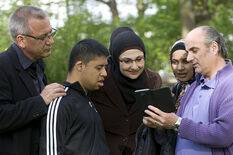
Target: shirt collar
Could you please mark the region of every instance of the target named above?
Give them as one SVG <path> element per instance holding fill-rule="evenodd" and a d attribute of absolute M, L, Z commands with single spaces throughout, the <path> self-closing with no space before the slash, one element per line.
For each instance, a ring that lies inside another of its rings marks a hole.
<path fill-rule="evenodd" d="M 231 60 L 227 59 L 225 59 L 226 64 L 222 69 L 218 70 L 217 74 L 214 76 L 215 79 L 216 75 L 222 74 L 224 71 L 225 75 L 228 71 L 231 72 L 231 69 L 229 68 L 232 68 L 232 64 Z M 201 78 L 204 79 L 206 78 L 202 77 L 204 76 L 199 73 L 196 73 L 195 75 L 196 81 L 198 84 L 202 83 Z"/>
<path fill-rule="evenodd" d="M 64 84 L 63 85 L 67 87 L 71 88 L 79 92 L 84 96 L 90 97 L 89 96 L 90 94 L 89 91 L 87 95 L 86 95 L 84 90 L 78 81 L 74 82 L 75 83 L 70 83 L 66 81 L 62 83 Z"/>
<path fill-rule="evenodd" d="M 22 52 L 22 51 L 15 43 L 13 43 L 13 47 L 16 51 L 19 61 L 25 71 L 33 62 Z M 40 59 L 35 63 L 37 63 L 41 66 L 43 70 L 45 69 L 46 65 L 42 59 Z"/>
<path fill-rule="evenodd" d="M 22 51 L 15 43 L 13 43 L 13 47 L 16 51 L 19 61 L 25 71 L 32 63 L 32 62 Z"/>
<path fill-rule="evenodd" d="M 210 88 L 214 89 L 215 88 L 216 76 L 216 75 L 207 82 L 203 75 L 202 75 L 200 79 L 201 83 L 201 87 L 204 88 Z"/>

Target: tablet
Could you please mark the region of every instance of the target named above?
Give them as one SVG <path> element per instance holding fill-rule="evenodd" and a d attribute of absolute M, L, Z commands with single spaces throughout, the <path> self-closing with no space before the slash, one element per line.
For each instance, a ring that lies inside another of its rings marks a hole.
<path fill-rule="evenodd" d="M 173 112 L 175 112 L 175 105 L 172 98 L 170 88 L 168 87 L 162 87 L 164 88 L 152 89 L 145 89 L 135 90 L 135 94 L 136 102 L 138 109 L 144 113 L 144 110 L 147 109 L 148 105 L 152 105 L 156 107 L 164 112 L 168 113 Z"/>

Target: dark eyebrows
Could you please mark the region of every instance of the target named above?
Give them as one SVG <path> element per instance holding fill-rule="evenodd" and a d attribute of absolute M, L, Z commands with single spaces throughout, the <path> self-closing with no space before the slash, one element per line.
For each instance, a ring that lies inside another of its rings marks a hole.
<path fill-rule="evenodd" d="M 108 64 L 99 64 L 97 65 L 95 66 L 97 67 L 104 67 Z"/>
<path fill-rule="evenodd" d="M 144 55 L 139 55 L 134 59 L 143 58 L 144 58 Z M 127 57 L 123 57 L 122 59 L 127 60 L 132 60 L 132 59 Z"/>
<path fill-rule="evenodd" d="M 140 58 L 144 58 L 144 55 L 140 55 L 136 57 L 136 59 Z"/>

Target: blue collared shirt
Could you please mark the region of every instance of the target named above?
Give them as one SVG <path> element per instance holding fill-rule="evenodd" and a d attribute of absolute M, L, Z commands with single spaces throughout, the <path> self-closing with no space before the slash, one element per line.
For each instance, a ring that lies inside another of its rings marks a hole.
<path fill-rule="evenodd" d="M 44 82 L 43 81 L 44 75 L 45 77 L 44 73 L 44 70 L 46 66 L 42 59 L 41 59 L 36 62 L 37 66 L 37 70 L 36 71 L 37 75 L 37 79 L 32 78 L 34 84 L 38 93 L 40 93 L 43 89 L 45 86 Z M 31 65 L 33 63 L 21 50 L 15 43 L 13 43 L 13 47 L 16 51 L 19 61 L 22 66 L 24 70 L 28 70 L 28 69 Z"/>
<path fill-rule="evenodd" d="M 188 118 L 196 122 L 210 123 L 209 122 L 209 106 L 210 98 L 216 85 L 216 76 L 215 76 L 210 80 L 207 82 L 205 78 L 202 75 L 200 85 L 196 88 L 191 98 L 189 103 L 186 106 L 184 111 L 183 118 Z M 181 138 L 178 132 L 177 140 L 176 151 L 176 155 L 212 155 L 211 148 L 202 144 L 197 143 L 186 139 Z"/>

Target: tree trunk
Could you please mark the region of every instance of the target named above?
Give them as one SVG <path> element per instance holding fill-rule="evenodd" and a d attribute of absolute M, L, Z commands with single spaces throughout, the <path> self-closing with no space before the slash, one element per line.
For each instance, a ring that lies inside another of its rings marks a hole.
<path fill-rule="evenodd" d="M 143 17 L 144 15 L 144 13 L 148 6 L 148 4 L 143 2 L 143 0 L 138 0 L 137 3 L 138 17 Z"/>
<path fill-rule="evenodd" d="M 208 3 L 208 1 L 198 0 L 193 1 L 191 0 L 180 0 L 180 12 L 182 24 L 182 37 L 185 37 L 189 31 L 193 29 L 196 25 L 198 25 L 204 21 L 209 21 L 216 15 L 217 11 L 215 6 L 214 10 L 211 6 L 211 5 L 215 5 L 216 6 L 221 4 L 225 4 L 228 0 L 216 0 L 211 4 Z"/>
<path fill-rule="evenodd" d="M 192 30 L 195 26 L 195 15 L 192 9 L 192 2 L 190 1 L 184 0 L 180 0 L 180 14 L 182 25 L 182 38 L 184 38 L 190 30 Z"/>
<path fill-rule="evenodd" d="M 111 0 L 107 1 L 101 0 L 95 0 L 101 2 L 109 6 L 110 10 L 112 14 L 112 20 L 114 21 L 118 21 L 119 19 L 119 13 L 118 12 L 116 0 Z"/>
<path fill-rule="evenodd" d="M 65 0 L 66 12 L 68 20 L 70 16 L 70 9 L 69 0 Z"/>

